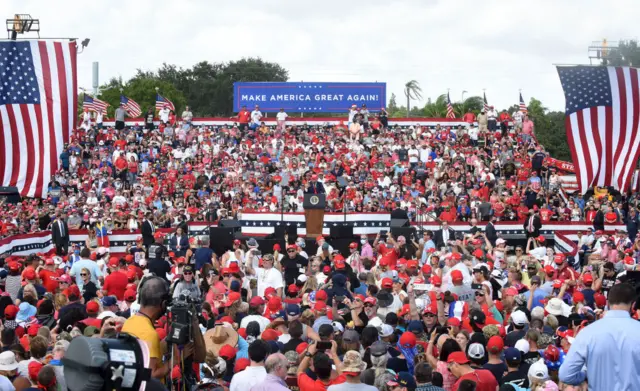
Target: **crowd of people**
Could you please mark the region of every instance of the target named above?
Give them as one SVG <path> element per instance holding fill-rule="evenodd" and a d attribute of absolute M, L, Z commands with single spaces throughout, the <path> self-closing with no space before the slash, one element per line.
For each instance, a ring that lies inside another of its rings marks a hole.
<path fill-rule="evenodd" d="M 251 112 L 243 108 L 232 126 L 194 126 L 189 108 L 180 116 L 163 114 L 159 127 L 148 117 L 143 126 L 125 126 L 123 108 L 117 108 L 115 128 L 87 117 L 59 158 L 61 168 L 50 185 L 47 199 L 2 205 L 0 227 L 3 236 L 51 230 L 54 249 L 48 253 L 0 256 L 0 319 L 0 390 L 73 390 L 63 377 L 65 351 L 74 337 L 113 338 L 120 332 L 133 335 L 149 345 L 151 376 L 164 382 L 167 388 L 240 391 L 301 390 L 356 391 L 571 390 L 640 389 L 640 377 L 635 350 L 638 328 L 635 290 L 640 249 L 637 197 L 597 188 L 587 197 L 568 197 L 561 191 L 558 174 L 545 165 L 546 152 L 536 141 L 532 120 L 520 113 L 513 127 L 482 112 L 464 128 L 390 127 L 384 110 L 374 116 L 365 108 L 351 107 L 348 121 L 335 126 L 289 125 L 281 111 L 276 127 L 267 127 L 258 106 Z M 312 247 L 304 237 L 287 237 L 287 245 L 261 253 L 256 239 L 236 240 L 230 250 L 216 255 L 206 237 L 188 237 L 187 222 L 239 218 L 244 211 L 301 211 L 304 192 L 326 193 L 328 211 L 399 211 L 414 221 L 440 221 L 441 229 L 416 237 L 394 236 L 384 231 L 373 237 L 363 235 L 342 252 L 320 235 Z M 539 231 L 545 222 L 587 220 L 594 228 L 579 233 L 578 254 L 558 254 Z M 192 340 L 180 349 L 167 343 L 171 302 L 188 295 L 200 310 L 191 318 Z M 140 232 L 138 240 L 123 253 L 110 253 L 109 233 L 116 228 Z M 527 243 L 509 243 L 495 232 L 494 222 L 520 220 Z M 88 231 L 85 243 L 69 243 L 71 229 Z M 462 234 L 449 229 L 449 222 L 468 221 L 470 229 Z M 628 228 L 611 234 L 606 224 L 624 224 Z"/>

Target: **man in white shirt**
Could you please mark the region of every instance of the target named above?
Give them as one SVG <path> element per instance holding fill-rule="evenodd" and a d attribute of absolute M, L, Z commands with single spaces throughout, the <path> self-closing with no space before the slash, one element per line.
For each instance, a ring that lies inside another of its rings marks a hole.
<path fill-rule="evenodd" d="M 169 122 L 169 118 L 170 112 L 168 105 L 165 105 L 159 112 L 159 117 L 161 121 L 161 122 L 165 123 L 165 124 Z"/>
<path fill-rule="evenodd" d="M 277 126 L 276 130 L 280 131 L 284 131 L 286 126 L 286 120 L 288 116 L 288 115 L 284 110 L 284 108 L 281 108 L 279 112 L 276 115 L 277 122 Z"/>
<path fill-rule="evenodd" d="M 411 147 L 408 151 L 409 162 L 412 169 L 418 164 L 419 160 L 420 154 L 419 150 L 414 146 L 416 145 L 412 143 Z"/>
<path fill-rule="evenodd" d="M 251 118 L 252 124 L 250 128 L 255 129 L 260 126 L 260 123 L 263 116 L 260 110 L 259 109 L 259 105 L 255 105 L 254 109 L 251 113 Z"/>
<path fill-rule="evenodd" d="M 269 319 L 261 315 L 264 313 L 265 307 L 265 300 L 260 296 L 254 296 L 249 302 L 249 310 L 248 314 L 242 320 L 240 324 L 240 328 L 246 328 L 250 322 L 255 321 L 260 325 L 260 330 L 262 333 L 271 322 Z"/>
<path fill-rule="evenodd" d="M 426 144 L 423 144 L 419 150 L 419 157 L 421 162 L 426 163 L 430 154 L 431 151 L 430 150 L 427 146 Z"/>
<path fill-rule="evenodd" d="M 479 129 L 475 126 L 471 125 L 468 131 L 469 137 L 473 146 L 477 146 L 478 145 L 478 141 Z"/>
<path fill-rule="evenodd" d="M 261 383 L 266 378 L 267 374 L 264 365 L 265 365 L 265 361 L 270 352 L 270 348 L 267 342 L 259 339 L 253 342 L 248 349 L 248 353 L 251 363 L 246 369 L 233 375 L 229 388 L 229 391 L 248 391 L 255 385 Z"/>
<path fill-rule="evenodd" d="M 96 113 L 96 126 L 99 128 L 97 129 L 102 129 L 103 127 L 103 120 L 104 112 L 100 111 Z"/>
<path fill-rule="evenodd" d="M 284 285 L 282 274 L 280 271 L 274 268 L 274 259 L 272 254 L 266 254 L 262 259 L 263 267 L 255 270 L 248 265 L 246 266 L 248 275 L 252 275 L 256 277 L 257 281 L 257 295 L 262 297 L 267 287 L 273 287 L 278 292 L 278 296 L 282 298 L 282 292 Z"/>

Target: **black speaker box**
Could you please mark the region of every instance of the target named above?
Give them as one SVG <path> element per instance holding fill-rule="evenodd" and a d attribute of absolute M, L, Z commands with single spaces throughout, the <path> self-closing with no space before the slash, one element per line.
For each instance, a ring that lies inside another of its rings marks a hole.
<path fill-rule="evenodd" d="M 353 236 L 353 227 L 351 226 L 347 226 L 339 225 L 337 226 L 331 226 L 330 229 L 330 237 L 334 239 L 345 238 L 352 238 Z"/>
<path fill-rule="evenodd" d="M 0 187 L 0 199 L 5 199 L 7 203 L 9 203 L 16 204 L 21 202 L 21 197 L 17 187 Z"/>
<path fill-rule="evenodd" d="M 234 228 L 234 230 L 239 230 L 241 229 L 241 225 L 240 221 L 227 219 L 228 220 L 220 220 L 218 225 L 219 227 L 230 228 Z"/>
<path fill-rule="evenodd" d="M 233 248 L 233 242 L 235 238 L 235 228 L 223 227 L 210 227 L 210 247 L 216 254 L 220 255 L 229 250 Z"/>

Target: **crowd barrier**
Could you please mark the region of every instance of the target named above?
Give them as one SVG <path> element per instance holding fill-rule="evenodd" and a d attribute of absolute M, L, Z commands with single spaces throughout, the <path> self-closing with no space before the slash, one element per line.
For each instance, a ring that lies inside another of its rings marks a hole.
<path fill-rule="evenodd" d="M 273 233 L 276 226 L 281 225 L 295 225 L 298 236 L 306 236 L 305 217 L 303 213 L 258 213 L 244 212 L 239 218 L 243 236 L 261 238 Z M 329 235 L 332 226 L 346 225 L 353 227 L 354 235 L 365 235 L 373 236 L 382 230 L 389 230 L 390 220 L 390 214 L 372 213 L 354 213 L 350 214 L 332 213 L 326 213 L 323 230 L 323 234 Z M 0 254 L 26 255 L 39 252 L 46 253 L 52 249 L 51 233 L 46 231 L 22 235 L 17 235 L 0 240 Z M 553 241 L 558 251 L 565 253 L 574 253 L 577 249 L 576 244 L 578 231 L 585 231 L 593 225 L 584 222 L 554 222 L 542 225 L 541 234 Z M 125 253 L 128 244 L 133 244 L 141 235 L 140 231 L 120 230 L 115 230 L 109 234 L 110 252 L 115 253 Z M 507 240 L 520 240 L 525 237 L 522 222 L 497 222 L 495 227 L 499 234 Z M 218 225 L 204 222 L 192 222 L 188 224 L 189 229 L 188 236 L 208 235 L 208 227 Z M 70 241 L 83 246 L 87 236 L 87 230 L 70 230 Z M 435 222 L 412 223 L 419 230 L 429 230 L 434 231 L 439 229 L 439 224 Z M 449 224 L 451 228 L 459 232 L 467 232 L 471 226 L 467 223 L 459 222 Z M 612 232 L 626 228 L 623 224 L 607 225 L 606 232 Z M 168 234 L 173 233 L 172 229 L 160 229 Z M 478 225 L 485 226 L 486 222 Z"/>

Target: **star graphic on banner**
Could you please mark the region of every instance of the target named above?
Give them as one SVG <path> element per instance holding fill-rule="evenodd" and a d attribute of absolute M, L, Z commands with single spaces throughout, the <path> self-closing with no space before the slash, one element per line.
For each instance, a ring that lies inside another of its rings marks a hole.
<path fill-rule="evenodd" d="M 325 227 L 327 227 L 327 223 L 323 223 L 323 227 L 327 228 Z"/>
<path fill-rule="evenodd" d="M 364 222 L 364 226 L 366 227 L 367 226 L 367 222 Z"/>
<path fill-rule="evenodd" d="M 263 222 L 260 222 L 260 226 L 263 226 Z"/>
<path fill-rule="evenodd" d="M 353 224 L 354 227 L 357 227 L 358 225 L 357 221 L 356 223 L 355 221 Z"/>
<path fill-rule="evenodd" d="M 337 225 L 337 223 L 333 223 L 333 226 L 336 227 Z"/>
<path fill-rule="evenodd" d="M 301 225 L 301 223 L 297 223 L 297 227 L 300 227 Z"/>
<path fill-rule="evenodd" d="M 279 226 L 281 225 L 281 222 L 277 222 L 276 225 Z"/>
<path fill-rule="evenodd" d="M 286 225 L 286 226 L 290 226 L 291 225 L 288 221 Z"/>
<path fill-rule="evenodd" d="M 256 226 L 256 222 L 253 222 L 253 226 Z"/>

